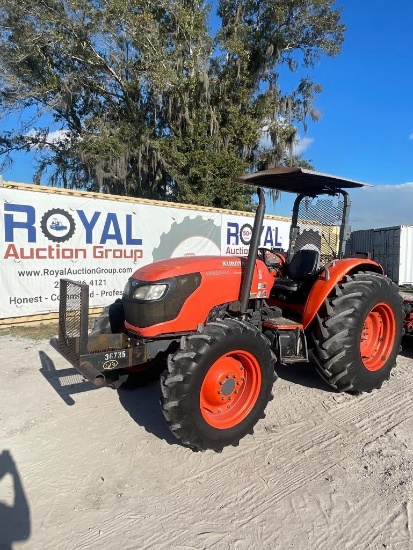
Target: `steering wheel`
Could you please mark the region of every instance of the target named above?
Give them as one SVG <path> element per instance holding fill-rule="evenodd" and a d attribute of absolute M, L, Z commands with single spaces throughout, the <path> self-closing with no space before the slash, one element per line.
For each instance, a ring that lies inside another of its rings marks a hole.
<path fill-rule="evenodd" d="M 286 262 L 286 258 L 283 254 L 279 252 L 275 252 L 269 248 L 263 247 L 259 247 L 257 256 L 259 260 L 263 261 L 270 270 L 282 271 L 283 267 Z"/>

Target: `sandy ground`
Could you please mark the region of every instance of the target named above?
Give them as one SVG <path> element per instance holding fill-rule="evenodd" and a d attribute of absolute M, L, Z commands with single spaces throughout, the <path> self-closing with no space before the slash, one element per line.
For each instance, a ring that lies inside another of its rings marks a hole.
<path fill-rule="evenodd" d="M 380 391 L 358 397 L 334 393 L 321 381 L 310 364 L 278 368 L 279 379 L 274 386 L 275 399 L 268 405 L 266 418 L 257 424 L 254 435 L 245 437 L 238 448 L 230 447 L 222 453 L 195 453 L 179 444 L 168 430 L 158 405 L 159 384 L 131 391 L 98 390 L 84 380 L 45 341 L 35 342 L 2 336 L 0 342 L 2 365 L 0 396 L 0 549 L 187 549 L 241 550 L 245 549 L 354 550 L 376 549 L 407 550 L 413 548 L 413 344 L 406 345 L 389 380 Z"/>

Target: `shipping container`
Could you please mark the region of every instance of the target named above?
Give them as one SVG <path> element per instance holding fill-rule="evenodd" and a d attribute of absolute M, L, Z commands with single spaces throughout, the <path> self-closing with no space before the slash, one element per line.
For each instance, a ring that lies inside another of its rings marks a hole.
<path fill-rule="evenodd" d="M 360 230 L 352 232 L 346 248 L 346 254 L 363 253 L 369 253 L 372 259 L 380 263 L 383 267 L 387 276 L 393 280 L 397 285 L 408 285 L 413 284 L 413 226 L 402 225 L 404 226 L 398 226 L 374 229 Z"/>

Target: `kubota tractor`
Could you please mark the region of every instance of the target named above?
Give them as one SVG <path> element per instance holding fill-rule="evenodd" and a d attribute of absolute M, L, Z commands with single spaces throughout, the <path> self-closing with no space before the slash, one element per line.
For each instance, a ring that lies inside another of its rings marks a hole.
<path fill-rule="evenodd" d="M 276 364 L 311 360 L 324 380 L 336 390 L 357 393 L 372 391 L 388 379 L 395 363 L 403 331 L 402 301 L 396 285 L 384 275 L 382 266 L 366 257 L 345 257 L 350 201 L 345 189 L 361 187 L 361 183 L 299 168 L 276 168 L 239 177 L 237 182 L 256 186 L 259 199 L 248 257 L 216 256 L 176 258 L 156 262 L 138 269 L 127 281 L 122 298 L 104 310 L 88 335 L 88 286 L 73 281 L 61 280 L 59 335 L 53 346 L 87 378 L 98 386 L 106 382 L 116 388 L 130 376 L 142 384 L 161 372 L 161 406 L 170 429 L 182 442 L 195 450 L 221 450 L 228 445 L 237 445 L 241 438 L 252 431 L 272 396 Z M 293 209 L 289 248 L 285 254 L 259 248 L 259 239 L 265 208 L 263 187 L 297 194 Z"/>

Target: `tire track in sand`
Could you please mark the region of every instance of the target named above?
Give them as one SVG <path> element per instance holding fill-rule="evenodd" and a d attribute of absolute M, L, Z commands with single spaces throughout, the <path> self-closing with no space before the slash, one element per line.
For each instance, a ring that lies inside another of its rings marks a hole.
<path fill-rule="evenodd" d="M 228 547 L 226 541 L 234 532 L 260 522 L 271 515 L 271 510 L 291 500 L 291 496 L 337 469 L 349 453 L 349 449 L 374 440 L 400 422 L 412 416 L 409 407 L 413 382 L 393 378 L 381 391 L 337 401 L 334 394 L 315 410 L 315 414 L 282 429 L 270 420 L 276 416 L 276 406 L 271 406 L 269 417 L 257 429 L 253 445 L 243 442 L 239 448 L 225 450 L 228 456 L 193 474 L 165 496 L 170 505 L 160 518 L 156 510 L 149 505 L 145 519 L 147 537 L 139 543 L 139 548 L 190 548 L 185 541 L 192 540 L 203 541 L 201 547 L 209 548 Z M 385 530 L 407 518 L 400 508 L 387 509 L 369 534 L 363 528 L 363 508 L 369 505 L 368 500 L 361 498 L 359 502 L 348 503 L 350 511 L 325 543 L 323 536 L 313 538 L 319 549 L 341 543 L 352 529 L 353 548 L 367 548 L 378 540 L 380 526 Z M 142 519 L 132 513 L 117 515 L 105 522 L 105 531 L 99 538 L 100 543 L 111 545 Z M 202 518 L 201 522 L 187 525 L 184 531 L 175 528 L 174 520 L 177 516 L 191 518 L 194 512 Z M 85 534 L 79 542 L 78 549 L 94 541 L 93 534 Z M 401 531 L 402 540 L 406 541 L 406 533 Z M 162 518 L 162 533 L 158 528 Z"/>

